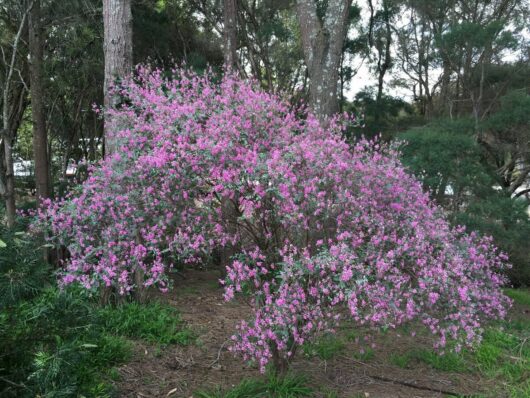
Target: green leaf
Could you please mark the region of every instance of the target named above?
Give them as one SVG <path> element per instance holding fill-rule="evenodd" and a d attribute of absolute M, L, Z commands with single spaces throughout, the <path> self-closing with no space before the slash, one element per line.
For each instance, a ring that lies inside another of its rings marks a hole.
<path fill-rule="evenodd" d="M 0 239 L 0 248 L 4 248 L 8 246 L 7 245 L 4 241 Z"/>

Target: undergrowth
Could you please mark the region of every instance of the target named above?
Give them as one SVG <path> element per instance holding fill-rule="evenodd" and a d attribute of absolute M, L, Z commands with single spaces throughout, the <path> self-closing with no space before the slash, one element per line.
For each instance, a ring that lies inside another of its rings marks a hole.
<path fill-rule="evenodd" d="M 525 307 L 522 311 L 516 308 L 510 319 L 490 325 L 485 330 L 482 343 L 473 351 L 466 351 L 460 354 L 449 353 L 444 356 L 438 356 L 433 350 L 416 350 L 406 354 L 392 357 L 390 362 L 401 367 L 409 367 L 414 360 L 428 364 L 432 368 L 443 371 L 459 373 L 468 372 L 478 373 L 484 378 L 491 381 L 495 387 L 494 391 L 483 396 L 489 397 L 508 396 L 512 398 L 530 398 L 530 318 L 526 314 L 530 309 L 530 291 L 526 289 L 507 289 L 506 294 L 510 296 L 517 305 Z"/>
<path fill-rule="evenodd" d="M 192 342 L 194 338 L 192 332 L 186 327 L 181 319 L 178 311 L 173 307 L 156 302 L 145 304 L 140 304 L 133 302 L 119 305 L 115 307 L 106 307 L 99 310 L 98 312 L 101 317 L 105 330 L 111 333 L 115 334 L 144 340 L 148 342 L 163 345 L 175 344 L 186 345 Z"/>
<path fill-rule="evenodd" d="M 8 398 L 13 397 L 111 397 L 117 394 L 112 384 L 120 375 L 114 368 L 130 359 L 134 343 L 130 339 L 139 339 L 160 345 L 192 343 L 193 337 L 174 308 L 160 303 L 150 303 L 143 305 L 127 303 L 114 307 L 101 307 L 82 290 L 73 288 L 61 290 L 54 283 L 55 277 L 43 260 L 42 252 L 23 231 L 11 232 L 0 229 L 0 396 Z"/>
<path fill-rule="evenodd" d="M 258 378 L 246 379 L 236 386 L 227 390 L 222 390 L 218 388 L 214 390 L 196 392 L 194 398 L 287 398 L 310 397 L 313 393 L 313 389 L 308 386 L 306 377 L 296 375 L 288 375 L 282 379 L 269 374 L 266 378 Z"/>

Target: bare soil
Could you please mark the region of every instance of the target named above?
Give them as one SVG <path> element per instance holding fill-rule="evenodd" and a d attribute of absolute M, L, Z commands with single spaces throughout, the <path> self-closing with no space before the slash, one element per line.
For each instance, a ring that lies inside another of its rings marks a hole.
<path fill-rule="evenodd" d="M 218 387 L 225 388 L 236 385 L 245 378 L 260 376 L 258 369 L 248 365 L 227 350 L 229 340 L 239 320 L 250 317 L 250 307 L 243 301 L 225 303 L 222 298 L 222 290 L 218 284 L 219 273 L 215 271 L 190 271 L 175 279 L 175 286 L 171 293 L 159 297 L 178 308 L 183 318 L 198 337 L 198 343 L 184 347 L 173 346 L 162 349 L 137 342 L 133 360 L 119 368 L 120 380 L 117 384 L 120 397 L 176 397 L 192 398 L 197 390 L 210 390 Z M 451 393 L 461 396 L 467 396 L 490 390 L 490 382 L 470 373 L 452 373 L 437 371 L 421 363 L 415 363 L 404 369 L 389 363 L 389 355 L 404 353 L 423 345 L 427 348 L 432 346 L 427 337 L 413 338 L 392 331 L 383 335 L 373 337 L 376 344 L 373 357 L 363 361 L 355 358 L 360 348 L 354 341 L 348 343 L 343 351 L 326 361 L 299 353 L 291 366 L 292 371 L 302 373 L 307 376 L 310 384 L 319 392 L 315 396 L 325 397 L 325 391 L 335 391 L 339 397 L 367 397 L 386 398 L 443 397 Z"/>

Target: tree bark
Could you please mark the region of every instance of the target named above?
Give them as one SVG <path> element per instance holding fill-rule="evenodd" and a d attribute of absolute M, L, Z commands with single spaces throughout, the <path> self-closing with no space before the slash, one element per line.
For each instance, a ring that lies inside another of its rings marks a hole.
<path fill-rule="evenodd" d="M 224 28 L 223 32 L 224 50 L 224 61 L 226 69 L 236 70 L 237 66 L 237 0 L 224 0 L 223 15 Z"/>
<path fill-rule="evenodd" d="M 131 0 L 103 0 L 103 7 L 104 31 L 104 50 L 105 66 L 104 89 L 104 104 L 107 109 L 116 106 L 118 99 L 116 95 L 111 95 L 109 88 L 116 83 L 116 79 L 122 78 L 131 72 L 133 59 L 132 58 L 132 21 Z M 104 122 L 105 152 L 106 156 L 116 151 L 116 142 L 112 135 L 112 124 L 107 114 L 106 114 Z"/>
<path fill-rule="evenodd" d="M 18 29 L 13 42 L 9 64 L 6 63 L 6 74 L 3 87 L 2 96 L 2 128 L 0 137 L 4 150 L 4 161 L 5 183 L 0 184 L 0 188 L 5 199 L 6 211 L 6 222 L 8 227 L 12 228 L 15 223 L 16 211 L 14 171 L 12 147 L 16 131 L 18 127 L 17 118 L 21 116 L 21 112 L 24 106 L 24 92 L 25 88 L 21 88 L 17 96 L 12 85 L 18 47 L 26 22 L 29 9 L 32 5 L 30 1 L 22 16 Z"/>
<path fill-rule="evenodd" d="M 321 21 L 317 13 L 317 5 L 315 0 L 297 0 L 297 13 L 300 26 L 303 52 L 310 79 L 310 90 L 309 104 L 316 116 L 322 122 L 339 111 L 338 92 L 339 71 L 343 45 L 348 25 L 348 16 L 351 0 L 329 0 L 325 15 Z"/>
<path fill-rule="evenodd" d="M 383 10 L 385 30 L 384 54 L 382 48 L 378 48 L 378 52 L 379 52 L 377 68 L 378 76 L 378 87 L 376 101 L 378 108 L 381 108 L 382 98 L 383 96 L 384 80 L 386 73 L 390 68 L 392 64 L 391 48 L 392 36 L 392 32 L 390 22 L 390 13 L 388 0 L 383 0 Z M 375 117 L 375 124 L 379 126 L 380 119 L 382 112 L 376 112 Z M 419 87 L 421 97 L 422 84 L 420 83 Z"/>
<path fill-rule="evenodd" d="M 43 198 L 49 197 L 48 147 L 43 98 L 42 75 L 43 44 L 42 37 L 40 15 L 40 0 L 35 0 L 29 15 L 29 44 L 30 62 L 29 66 L 30 72 L 30 84 L 33 130 L 33 148 L 35 172 L 35 177 L 37 204 L 39 206 Z"/>
<path fill-rule="evenodd" d="M 5 194 L 6 218 L 7 226 L 10 228 L 14 227 L 15 223 L 16 213 L 15 190 L 14 171 L 12 151 L 12 140 L 9 136 L 4 139 L 4 148 L 5 174 L 6 183 L 5 186 L 6 191 Z"/>
<path fill-rule="evenodd" d="M 274 372 L 277 378 L 282 379 L 286 376 L 289 369 L 289 364 L 288 360 L 281 356 L 275 342 L 269 343 L 271 349 L 273 362 Z"/>
<path fill-rule="evenodd" d="M 223 7 L 223 23 L 224 65 L 227 71 L 235 72 L 237 69 L 237 0 L 224 0 Z M 227 273 L 226 269 L 230 264 L 231 258 L 235 253 L 235 248 L 230 244 L 220 248 L 220 267 L 221 279 L 225 278 Z M 228 198 L 221 199 L 221 208 L 224 219 L 229 220 L 236 217 L 236 211 Z M 227 228 L 229 232 L 233 234 L 236 228 L 227 221 Z"/>

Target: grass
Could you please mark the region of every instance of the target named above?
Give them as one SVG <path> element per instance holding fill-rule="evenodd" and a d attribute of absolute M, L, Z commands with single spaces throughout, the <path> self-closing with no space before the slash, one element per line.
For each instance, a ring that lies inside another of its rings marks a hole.
<path fill-rule="evenodd" d="M 335 335 L 329 334 L 322 337 L 315 342 L 306 344 L 303 347 L 303 351 L 306 356 L 313 357 L 315 356 L 323 360 L 329 360 L 331 359 L 340 352 L 344 350 L 346 346 L 345 342 L 340 339 Z"/>
<path fill-rule="evenodd" d="M 434 369 L 446 372 L 451 372 L 460 373 L 467 372 L 469 369 L 462 355 L 451 352 L 446 352 L 443 356 L 433 350 L 429 349 L 415 349 L 410 354 L 410 359 L 425 363 Z"/>
<path fill-rule="evenodd" d="M 85 349 L 86 351 L 90 351 L 93 353 L 88 358 L 87 365 L 100 369 L 121 364 L 126 362 L 131 358 L 132 350 L 132 343 L 120 336 L 111 335 L 104 333 L 95 344 L 83 344 L 81 348 Z"/>
<path fill-rule="evenodd" d="M 457 373 L 470 372 L 477 373 L 497 387 L 487 397 L 507 396 L 511 398 L 530 398 L 530 319 L 526 317 L 519 311 L 508 320 L 492 324 L 486 327 L 481 344 L 473 350 L 469 350 L 460 354 L 450 353 L 440 356 L 430 349 L 417 349 L 401 355 L 394 354 L 390 358 L 391 363 L 401 368 L 411 367 L 413 361 L 422 362 L 437 370 Z M 530 289 L 508 289 L 504 292 L 519 305 L 530 307 Z"/>
<path fill-rule="evenodd" d="M 115 307 L 106 307 L 99 310 L 99 314 L 103 322 L 104 328 L 107 332 L 132 338 L 141 339 L 151 343 L 162 345 L 176 344 L 183 345 L 187 345 L 194 341 L 193 333 L 185 325 L 181 319 L 177 310 L 169 305 L 163 304 L 156 302 L 145 304 L 140 304 L 133 302 L 119 305 Z"/>
<path fill-rule="evenodd" d="M 530 289 L 506 289 L 505 288 L 504 293 L 518 304 L 530 307 Z"/>
<path fill-rule="evenodd" d="M 313 389 L 306 385 L 307 381 L 306 377 L 295 375 L 289 375 L 282 379 L 270 375 L 264 378 L 246 379 L 236 386 L 228 390 L 200 391 L 194 394 L 194 398 L 287 398 L 310 397 L 313 393 Z"/>
<path fill-rule="evenodd" d="M 366 362 L 370 360 L 375 356 L 375 352 L 373 349 L 368 347 L 360 350 L 353 353 L 353 358 L 363 362 Z"/>
<path fill-rule="evenodd" d="M 410 361 L 411 360 L 410 355 L 391 354 L 389 358 L 390 363 L 400 368 L 404 369 L 408 367 L 409 367 Z"/>

